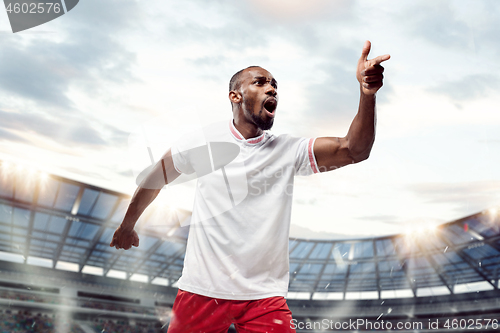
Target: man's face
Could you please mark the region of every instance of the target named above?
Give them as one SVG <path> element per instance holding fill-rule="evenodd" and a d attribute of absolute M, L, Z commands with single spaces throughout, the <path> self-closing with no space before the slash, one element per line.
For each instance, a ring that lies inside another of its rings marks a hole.
<path fill-rule="evenodd" d="M 277 82 L 273 77 L 271 73 L 264 69 L 259 67 L 253 67 L 246 70 L 242 73 L 240 89 L 239 90 L 242 96 L 242 108 L 246 119 L 254 124 L 262 130 L 269 130 L 273 125 L 274 119 L 278 102 L 277 86 Z"/>

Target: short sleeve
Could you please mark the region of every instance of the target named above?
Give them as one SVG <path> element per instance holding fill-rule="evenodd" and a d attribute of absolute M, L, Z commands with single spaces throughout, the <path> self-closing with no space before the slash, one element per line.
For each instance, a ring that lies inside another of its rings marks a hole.
<path fill-rule="evenodd" d="M 319 170 L 313 149 L 316 138 L 301 138 L 298 144 L 296 155 L 295 165 L 296 175 L 307 176 L 315 173 L 319 173 Z"/>

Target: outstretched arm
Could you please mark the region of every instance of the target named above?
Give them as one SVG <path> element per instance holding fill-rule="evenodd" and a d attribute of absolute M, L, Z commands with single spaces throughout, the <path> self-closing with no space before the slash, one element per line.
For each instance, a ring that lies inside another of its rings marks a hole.
<path fill-rule="evenodd" d="M 332 137 L 322 137 L 315 140 L 314 151 L 320 172 L 333 170 L 349 164 L 360 162 L 368 158 L 375 138 L 375 124 L 376 120 L 375 109 L 375 93 L 383 86 L 383 74 L 384 68 L 379 64 L 391 57 L 388 55 L 379 56 L 370 60 L 367 59 L 371 46 L 370 42 L 366 41 L 363 47 L 362 53 L 357 65 L 356 76 L 360 86 L 360 99 L 358 112 L 353 121 L 346 136 L 342 138 Z"/>
<path fill-rule="evenodd" d="M 110 246 L 120 250 L 122 248 L 127 250 L 134 246 L 139 246 L 139 238 L 134 228 L 137 221 L 144 211 L 158 195 L 161 189 L 167 182 L 171 182 L 177 178 L 180 174 L 175 170 L 170 150 L 165 154 L 162 158 L 153 168 L 136 190 L 132 198 L 124 218 L 121 224 L 114 233 Z"/>

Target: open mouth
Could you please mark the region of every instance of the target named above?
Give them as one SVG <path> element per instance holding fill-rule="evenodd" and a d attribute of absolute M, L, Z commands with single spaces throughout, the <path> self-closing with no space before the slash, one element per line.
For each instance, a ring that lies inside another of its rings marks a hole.
<path fill-rule="evenodd" d="M 266 100 L 264 104 L 264 108 L 271 114 L 273 114 L 277 107 L 277 100 L 274 98 L 270 98 Z"/>

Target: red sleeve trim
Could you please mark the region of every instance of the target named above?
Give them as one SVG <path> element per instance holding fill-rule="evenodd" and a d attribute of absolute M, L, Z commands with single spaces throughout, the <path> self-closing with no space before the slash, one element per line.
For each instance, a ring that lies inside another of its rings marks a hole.
<path fill-rule="evenodd" d="M 311 138 L 309 141 L 308 148 L 308 154 L 311 167 L 314 173 L 319 173 L 319 172 L 313 149 L 314 141 L 315 143 L 315 138 Z"/>

